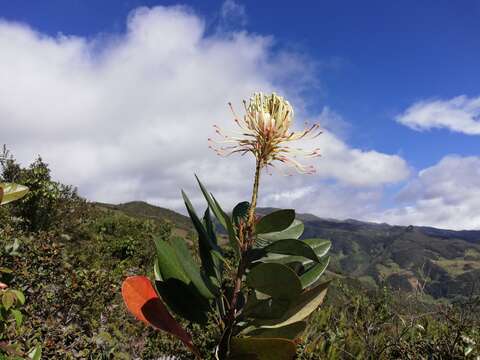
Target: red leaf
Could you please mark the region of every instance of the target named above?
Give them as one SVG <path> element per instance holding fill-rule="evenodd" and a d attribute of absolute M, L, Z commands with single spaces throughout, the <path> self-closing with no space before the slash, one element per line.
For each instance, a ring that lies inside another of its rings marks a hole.
<path fill-rule="evenodd" d="M 175 336 L 179 339 L 194 353 L 197 358 L 200 358 L 199 352 L 193 343 L 190 334 L 185 331 L 172 316 L 157 294 L 150 281 L 146 276 L 133 276 L 127 278 L 122 285 L 122 295 L 125 303 L 128 309 L 136 318 L 157 329 L 165 331 Z"/>
<path fill-rule="evenodd" d="M 129 311 L 138 319 L 148 324 L 149 323 L 144 316 L 141 309 L 145 303 L 151 299 L 158 298 L 158 296 L 150 281 L 147 277 L 143 276 L 133 276 L 127 278 L 122 285 L 122 295 L 125 303 Z"/>

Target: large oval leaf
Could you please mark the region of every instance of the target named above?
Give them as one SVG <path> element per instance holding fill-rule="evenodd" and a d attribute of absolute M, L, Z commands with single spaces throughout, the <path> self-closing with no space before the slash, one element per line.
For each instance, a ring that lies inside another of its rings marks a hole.
<path fill-rule="evenodd" d="M 255 249 L 256 252 L 255 257 L 252 261 L 260 260 L 260 262 L 273 262 L 283 264 L 300 263 L 304 266 L 313 262 L 312 260 L 301 256 L 293 255 L 274 254 L 272 253 L 268 254 L 260 259 L 263 254 L 261 253 L 262 249 Z M 321 239 L 307 239 L 305 240 L 300 240 L 310 246 L 315 253 L 319 260 L 327 254 L 331 247 L 331 243 L 329 240 Z"/>
<path fill-rule="evenodd" d="M 186 284 L 178 279 L 171 278 L 167 280 L 155 282 L 156 288 L 159 294 L 172 311 L 184 319 L 200 324 L 205 324 L 208 320 L 208 312 L 210 308 L 208 300 L 200 295 L 193 283 Z"/>
<path fill-rule="evenodd" d="M 292 224 L 295 219 L 295 211 L 291 209 L 286 209 L 282 210 L 275 211 L 261 218 L 257 224 L 255 228 L 256 234 L 265 234 L 269 233 L 282 231 L 288 228 Z"/>
<path fill-rule="evenodd" d="M 285 265 L 274 263 L 261 263 L 253 268 L 248 274 L 246 278 L 246 281 L 249 286 L 257 290 L 274 298 L 287 300 L 296 298 L 302 292 L 302 286 L 299 278 L 293 270 Z"/>
<path fill-rule="evenodd" d="M 266 319 L 276 319 L 282 317 L 288 309 L 290 305 L 291 300 L 271 298 L 262 299 L 257 297 L 257 292 L 253 291 L 248 297 L 248 299 L 243 310 L 242 315 L 247 318 Z"/>
<path fill-rule="evenodd" d="M 304 224 L 299 220 L 295 219 L 289 227 L 282 231 L 275 232 L 264 234 L 258 234 L 256 241 L 256 246 L 261 247 L 276 241 L 284 239 L 298 239 L 303 234 L 304 230 Z"/>
<path fill-rule="evenodd" d="M 0 183 L 0 204 L 3 205 L 19 199 L 20 199 L 27 194 L 29 189 L 25 186 L 12 183 Z"/>
<path fill-rule="evenodd" d="M 165 241 L 160 238 L 156 238 L 155 242 L 157 253 L 157 262 L 159 271 L 162 279 L 166 280 L 171 278 L 179 280 L 187 284 L 191 281 L 185 272 L 176 254 L 175 250 L 169 243 Z"/>
<path fill-rule="evenodd" d="M 315 264 L 303 274 L 300 277 L 301 282 L 304 289 L 313 285 L 317 283 L 317 282 L 323 274 L 328 266 L 330 258 L 331 257 L 324 257 L 320 262 Z"/>
<path fill-rule="evenodd" d="M 175 336 L 179 339 L 194 353 L 197 358 L 201 358 L 199 352 L 193 343 L 190 334 L 183 329 L 170 314 L 167 309 L 158 296 L 149 279 L 144 276 L 133 276 L 126 279 L 122 285 L 122 295 L 125 303 L 128 309 L 136 318 L 153 327 L 167 332 Z"/>
<path fill-rule="evenodd" d="M 241 334 L 251 337 L 262 338 L 284 338 L 292 340 L 295 340 L 299 338 L 301 334 L 306 329 L 307 323 L 306 321 L 300 321 L 285 326 L 276 328 L 250 327 L 241 332 Z"/>
<path fill-rule="evenodd" d="M 313 261 L 318 262 L 319 260 L 316 254 L 312 248 L 305 242 L 301 240 L 291 239 L 286 239 L 277 241 L 265 247 L 264 251 L 268 253 L 273 253 L 277 254 L 301 256 L 309 259 Z"/>
<path fill-rule="evenodd" d="M 303 292 L 297 300 L 296 300 L 283 317 L 273 320 L 260 320 L 255 323 L 260 326 L 267 328 L 276 328 L 286 326 L 303 320 L 307 317 L 321 305 L 326 295 L 329 283 L 330 282 L 328 282 L 321 284 L 314 288 Z"/>
<path fill-rule="evenodd" d="M 309 245 L 314 251 L 319 258 L 320 258 L 326 255 L 331 248 L 331 242 L 330 240 L 315 238 L 311 238 L 313 239 L 305 239 L 301 240 L 303 241 Z"/>
<path fill-rule="evenodd" d="M 296 352 L 296 346 L 294 342 L 286 339 L 272 338 L 243 338 L 233 337 L 230 342 L 230 359 L 246 359 L 269 360 L 291 360 L 295 358 Z"/>
<path fill-rule="evenodd" d="M 157 250 L 157 268 L 160 276 L 155 276 L 162 279 L 156 282 L 157 291 L 173 312 L 190 321 L 204 324 L 207 320 L 208 302 L 207 297 L 203 296 L 195 284 L 184 269 L 184 265 L 189 270 L 188 264 L 182 264 L 175 250 L 170 244 L 163 240 L 158 238 L 155 242 Z M 191 305 L 196 302 L 196 306 Z M 199 271 L 197 275 L 201 275 Z"/>

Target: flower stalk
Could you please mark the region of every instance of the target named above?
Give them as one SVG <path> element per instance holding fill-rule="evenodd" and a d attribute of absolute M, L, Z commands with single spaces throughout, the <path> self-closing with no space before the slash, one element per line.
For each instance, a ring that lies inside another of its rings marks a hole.
<path fill-rule="evenodd" d="M 262 168 L 262 163 L 261 159 L 256 159 L 256 167 L 252 192 L 252 196 L 249 210 L 247 220 L 248 233 L 250 235 L 254 233 L 255 219 L 255 211 L 257 203 L 259 188 L 260 180 L 260 176 Z"/>

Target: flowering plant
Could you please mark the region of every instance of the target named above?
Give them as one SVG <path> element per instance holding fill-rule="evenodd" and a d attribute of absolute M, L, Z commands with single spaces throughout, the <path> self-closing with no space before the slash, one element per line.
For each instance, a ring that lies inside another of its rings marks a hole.
<path fill-rule="evenodd" d="M 295 357 L 296 347 L 306 326 L 307 317 L 320 306 L 327 292 L 328 282 L 322 282 L 321 277 L 328 265 L 331 241 L 320 239 L 300 239 L 304 229 L 304 224 L 295 218 L 295 211 L 291 209 L 278 210 L 260 218 L 255 213 L 262 171 L 280 161 L 301 173 L 314 173 L 314 168 L 300 163 L 296 158 L 303 156 L 308 158 L 319 156 L 319 150 L 306 151 L 288 146 L 292 141 L 317 137 L 320 133 L 318 125 L 309 126 L 304 131 L 295 132 L 291 130 L 294 114 L 290 103 L 274 93 L 269 96 L 256 92 L 248 103 L 244 101 L 245 115 L 240 119 L 230 105 L 240 131 L 228 134 L 215 125 L 219 140 L 209 139 L 211 147 L 220 155 L 253 153 L 256 162 L 251 201 L 238 203 L 230 214 L 224 211 L 216 199 L 197 178 L 198 183 L 208 206 L 202 218 L 198 216 L 186 194 L 182 192 L 187 211 L 198 234 L 198 247 L 201 265 L 194 261 L 184 240 L 177 237 L 168 242 L 156 239 L 157 258 L 154 264 L 155 281 L 143 276 L 128 277 L 123 283 L 122 294 L 127 307 L 138 319 L 156 328 L 173 334 L 189 348 L 198 360 L 201 356 L 189 333 L 183 329 L 170 313 L 194 323 L 205 324 L 210 314 L 217 322 L 222 334 L 215 349 L 215 357 L 220 360 L 228 359 L 289 360 Z M 229 259 L 217 241 L 216 228 L 212 215 L 228 235 L 229 243 L 235 254 L 234 259 Z"/>

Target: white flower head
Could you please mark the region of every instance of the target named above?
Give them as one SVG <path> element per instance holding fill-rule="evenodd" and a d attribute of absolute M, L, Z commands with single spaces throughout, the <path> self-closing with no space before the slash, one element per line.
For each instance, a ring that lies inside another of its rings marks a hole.
<path fill-rule="evenodd" d="M 315 167 L 303 165 L 297 161 L 298 157 L 310 158 L 320 156 L 318 148 L 311 151 L 290 147 L 285 144 L 294 141 L 304 139 L 314 139 L 322 133 L 318 124 L 307 126 L 304 130 L 296 132 L 289 130 L 293 122 L 294 112 L 293 108 L 288 101 L 274 93 L 267 95 L 260 93 L 254 93 L 248 104 L 244 100 L 245 114 L 241 120 L 236 114 L 231 104 L 229 104 L 240 131 L 227 134 L 215 125 L 216 132 L 222 139 L 218 141 L 210 140 L 212 148 L 221 156 L 225 156 L 235 153 L 245 154 L 250 152 L 254 155 L 261 167 L 274 166 L 273 162 L 278 161 L 291 166 L 301 173 L 311 174 L 315 172 Z"/>

